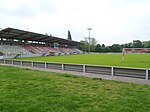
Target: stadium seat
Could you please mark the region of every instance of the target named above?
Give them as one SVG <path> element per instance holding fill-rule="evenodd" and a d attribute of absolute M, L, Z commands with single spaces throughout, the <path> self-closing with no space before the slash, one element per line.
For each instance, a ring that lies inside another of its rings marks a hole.
<path fill-rule="evenodd" d="M 3 55 L 19 55 L 17 54 L 26 55 L 30 55 L 37 54 L 42 56 L 55 55 L 63 55 L 67 54 L 65 55 L 72 54 L 79 54 L 83 52 L 76 48 L 54 48 L 46 46 L 38 45 L 24 45 L 26 44 L 21 45 L 17 44 L 19 45 L 6 45 L 2 44 L 4 45 L 0 45 L 0 56 Z"/>
<path fill-rule="evenodd" d="M 25 55 L 29 54 L 33 54 L 32 53 L 22 47 L 18 45 L 0 45 L 0 50 L 2 54 L 6 55 L 10 55 L 23 54 L 27 54 Z"/>

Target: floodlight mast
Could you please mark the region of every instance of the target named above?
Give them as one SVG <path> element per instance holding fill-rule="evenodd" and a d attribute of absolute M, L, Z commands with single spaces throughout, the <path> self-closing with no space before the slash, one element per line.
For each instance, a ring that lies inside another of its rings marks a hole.
<path fill-rule="evenodd" d="M 90 30 L 91 32 L 92 28 L 87 28 L 88 31 L 89 29 L 89 38 L 88 36 L 89 42 L 89 54 L 90 52 L 90 39 L 91 41 L 90 34 Z"/>

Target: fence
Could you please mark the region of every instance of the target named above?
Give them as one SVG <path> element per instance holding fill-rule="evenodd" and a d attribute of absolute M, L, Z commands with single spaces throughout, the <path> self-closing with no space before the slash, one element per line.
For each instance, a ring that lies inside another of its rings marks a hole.
<path fill-rule="evenodd" d="M 0 64 L 8 64 L 21 66 L 32 67 L 42 68 L 51 69 L 66 71 L 73 71 L 87 73 L 91 73 L 104 75 L 117 76 L 128 77 L 144 79 L 149 80 L 150 78 L 150 69 L 146 69 L 132 68 L 119 67 L 105 66 L 90 65 L 74 64 L 59 63 L 49 62 L 44 62 L 28 61 L 11 60 L 0 59 Z"/>

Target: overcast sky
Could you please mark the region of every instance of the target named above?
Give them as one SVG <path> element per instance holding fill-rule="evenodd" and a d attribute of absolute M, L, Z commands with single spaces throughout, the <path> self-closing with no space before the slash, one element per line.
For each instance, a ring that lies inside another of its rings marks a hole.
<path fill-rule="evenodd" d="M 118 44 L 128 43 L 138 39 L 144 41 L 150 40 L 150 0 L 0 0 L 0 28 L 4 29 L 5 28 L 10 27 L 19 29 L 24 30 L 28 30 L 33 32 L 45 34 L 46 33 L 63 38 L 67 38 L 67 31 L 70 30 L 73 40 L 77 41 L 84 40 L 84 37 L 88 37 L 88 27 L 92 28 L 91 36 L 97 39 L 99 44 L 111 45 L 115 43 Z"/>

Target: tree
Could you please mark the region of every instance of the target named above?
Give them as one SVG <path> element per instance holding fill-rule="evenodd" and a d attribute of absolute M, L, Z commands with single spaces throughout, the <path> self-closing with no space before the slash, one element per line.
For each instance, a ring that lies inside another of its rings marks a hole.
<path fill-rule="evenodd" d="M 102 43 L 102 47 L 105 47 L 104 43 L 103 45 Z"/>
<path fill-rule="evenodd" d="M 142 42 L 145 49 L 146 48 L 150 48 L 150 40 L 148 41 L 146 41 Z"/>
<path fill-rule="evenodd" d="M 46 36 L 48 36 L 48 33 L 45 33 Z"/>
<path fill-rule="evenodd" d="M 120 52 L 121 50 L 121 46 L 118 44 L 113 44 L 111 47 L 111 51 L 114 52 Z"/>
<path fill-rule="evenodd" d="M 147 48 L 150 48 L 150 39 L 148 42 Z"/>
<path fill-rule="evenodd" d="M 103 52 L 107 51 L 105 50 L 105 46 L 106 45 L 102 44 L 102 52 Z"/>
<path fill-rule="evenodd" d="M 94 52 L 95 50 L 95 48 L 97 44 L 97 40 L 94 38 L 89 39 L 91 40 L 90 45 L 90 51 Z"/>
<path fill-rule="evenodd" d="M 101 52 L 102 50 L 102 48 L 100 44 L 97 44 L 95 48 L 95 52 Z"/>
<path fill-rule="evenodd" d="M 81 50 L 85 52 L 88 51 L 88 43 L 85 41 L 81 40 L 80 42 L 81 44 L 79 48 Z"/>
<path fill-rule="evenodd" d="M 143 45 L 141 41 L 139 40 L 134 40 L 133 42 L 133 46 L 131 47 L 136 48 L 143 48 Z"/>
<path fill-rule="evenodd" d="M 71 40 L 72 40 L 71 34 L 69 30 L 68 31 L 68 38 L 66 39 Z"/>
<path fill-rule="evenodd" d="M 132 48 L 132 43 L 126 43 L 125 45 L 124 43 L 124 48 Z"/>
<path fill-rule="evenodd" d="M 150 48 L 150 39 L 149 41 L 145 41 L 141 42 L 140 40 L 135 40 L 132 42 L 119 45 L 121 44 L 114 44 L 111 46 L 104 46 L 106 45 L 102 44 L 103 45 L 97 44 L 97 42 L 95 38 L 90 38 L 90 39 L 87 37 L 86 36 L 84 41 L 81 41 L 82 45 L 81 44 L 80 49 L 83 51 L 87 51 L 88 53 L 89 49 L 89 44 L 90 46 L 90 51 L 95 52 L 105 52 L 103 53 L 108 52 L 122 52 L 122 49 L 125 48 Z"/>
<path fill-rule="evenodd" d="M 96 43 L 97 45 L 97 40 L 94 38 L 90 38 L 90 39 L 86 37 L 85 38 L 84 42 L 83 40 L 79 41 L 81 42 L 80 49 L 84 51 L 89 51 L 89 48 L 90 48 L 90 51 L 94 52 L 95 51 Z M 89 47 L 89 46 L 90 46 L 90 47 Z"/>
<path fill-rule="evenodd" d="M 103 52 L 106 52 L 104 53 L 109 52 L 110 52 L 110 48 L 111 47 L 107 46 L 103 48 Z"/>

